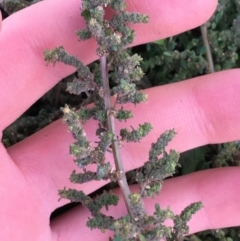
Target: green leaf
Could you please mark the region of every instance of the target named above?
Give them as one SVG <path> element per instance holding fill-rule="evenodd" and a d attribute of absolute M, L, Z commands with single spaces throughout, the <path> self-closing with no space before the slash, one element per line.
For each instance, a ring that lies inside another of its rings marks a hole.
<path fill-rule="evenodd" d="M 187 64 L 186 60 L 182 59 L 181 59 L 180 63 L 182 68 L 185 69 L 187 69 Z"/>
<path fill-rule="evenodd" d="M 146 241 L 146 239 L 141 233 L 139 236 L 140 241 Z"/>
<path fill-rule="evenodd" d="M 207 164 L 205 158 L 208 153 L 210 150 L 208 146 L 203 146 L 205 147 L 201 147 L 187 151 L 188 152 L 181 153 L 179 162 L 182 168 L 181 169 L 181 174 L 183 175 L 191 173 L 195 171 L 205 169 Z"/>
<path fill-rule="evenodd" d="M 146 50 L 149 51 L 151 50 L 151 45 L 149 44 L 146 45 Z"/>
<path fill-rule="evenodd" d="M 120 237 L 122 236 L 118 236 L 118 235 L 114 237 L 113 241 L 122 241 L 124 240 Z"/>
<path fill-rule="evenodd" d="M 162 45 L 164 44 L 164 40 L 162 39 L 160 40 L 158 40 L 154 42 L 155 44 Z"/>
<path fill-rule="evenodd" d="M 86 21 L 88 22 L 90 20 L 91 16 L 91 14 L 89 10 L 86 10 L 82 11 L 81 15 L 85 20 Z"/>
<path fill-rule="evenodd" d="M 166 51 L 162 54 L 168 57 L 172 57 L 172 54 L 169 52 Z"/>

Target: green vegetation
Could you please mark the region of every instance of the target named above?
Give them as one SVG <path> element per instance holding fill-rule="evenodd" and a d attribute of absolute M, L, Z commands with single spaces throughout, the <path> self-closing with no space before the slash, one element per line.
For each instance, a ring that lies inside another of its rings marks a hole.
<path fill-rule="evenodd" d="M 146 75 L 136 83 L 137 88 L 141 89 L 178 81 L 209 73 L 209 64 L 206 57 L 206 50 L 203 44 L 200 27 L 187 32 L 167 39 L 161 40 L 132 48 L 128 53 L 139 54 L 143 60 L 139 63 Z M 220 0 L 218 8 L 213 17 L 206 23 L 213 59 L 214 67 L 215 71 L 239 67 L 240 27 L 240 3 L 236 0 Z M 67 82 L 71 82 L 75 75 L 71 75 L 60 83 L 33 106 L 18 120 L 4 131 L 3 142 L 7 147 L 16 143 L 47 125 L 62 116 L 58 108 L 66 103 L 78 109 L 83 101 L 86 104 L 92 101 L 92 98 L 83 94 L 73 97 L 65 93 Z M 181 154 L 179 162 L 183 168 L 178 169 L 177 175 L 184 174 L 204 169 L 222 166 L 239 165 L 240 155 L 240 144 L 236 142 L 224 144 L 219 146 L 211 145 L 203 147 Z M 239 229 L 234 228 L 231 229 L 203 232 L 199 234 L 190 236 L 185 240 L 200 241 L 216 241 L 220 240 L 235 241 L 239 239 Z M 16 3 L 20 2 L 21 6 L 14 9 L 7 7 L 6 3 L 0 4 L 6 13 L 10 14 L 28 5 L 25 3 L 30 1 L 22 1 L 12 0 Z M 127 119 L 132 115 L 123 110 L 116 115 L 120 121 Z M 92 115 L 91 111 L 85 110 L 77 114 L 85 121 Z M 148 189 L 144 189 L 150 196 L 153 190 L 154 194 L 161 188 L 155 185 Z M 111 86 L 115 86 L 114 73 L 109 73 Z M 105 169 L 99 168 L 97 178 L 102 177 Z M 90 70 L 96 68 L 94 63 L 88 66 Z M 120 220 L 122 226 L 129 218 Z M 104 135 L 101 139 L 108 140 L 109 135 Z M 135 172 L 131 172 L 127 176 L 131 179 Z M 96 119 L 101 119 L 101 113 L 97 114 Z M 127 139 L 127 132 L 125 131 L 123 135 Z M 113 197 L 112 204 L 115 204 L 116 200 Z M 71 177 L 75 181 L 75 174 Z M 97 225 L 94 221 L 90 225 Z M 118 223 L 116 223 L 115 230 L 117 230 Z M 191 162 L 191 166 L 185 164 Z M 156 207 L 156 213 L 160 210 Z M 99 205 L 97 201 L 94 205 Z M 67 87 L 71 89 L 71 85 Z M 127 89 L 131 88 L 131 84 Z"/>
<path fill-rule="evenodd" d="M 120 130 L 120 134 L 115 131 L 116 120 L 123 121 L 133 117 L 131 112 L 124 109 L 124 104 L 129 103 L 138 104 L 146 100 L 147 96 L 142 92 L 136 89 L 136 85 L 143 77 L 143 72 L 139 66 L 142 59 L 136 54 L 130 56 L 125 47 L 133 42 L 135 35 L 134 31 L 127 25 L 131 23 L 148 23 L 148 15 L 127 12 L 125 0 L 84 0 L 81 7 L 82 11 L 81 15 L 86 23 L 86 29 L 82 29 L 76 32 L 81 41 L 94 37 L 98 46 L 95 52 L 99 57 L 92 70 L 86 66 L 76 57 L 65 52 L 63 47 L 45 51 L 44 57 L 48 64 L 61 62 L 76 68 L 77 75 L 72 82 L 67 83 L 67 91 L 73 94 L 89 93 L 93 98 L 94 107 L 82 106 L 79 110 L 71 109 L 67 104 L 62 110 L 64 114 L 63 120 L 76 141 L 70 145 L 70 153 L 74 158 L 75 164 L 83 170 L 79 174 L 74 170 L 70 177 L 71 182 L 80 184 L 95 180 L 107 180 L 118 182 L 129 215 L 116 219 L 101 213 L 101 209 L 104 205 L 108 211 L 108 205 L 118 205 L 118 197 L 112 193 L 103 192 L 95 200 L 88 196 L 82 191 L 74 189 L 67 189 L 59 190 L 60 197 L 68 199 L 72 202 L 79 202 L 90 211 L 92 217 L 87 222 L 87 226 L 93 229 L 98 228 L 103 231 L 107 229 L 114 231 L 113 241 L 156 241 L 163 238 L 169 241 L 182 241 L 189 230 L 187 223 L 193 214 L 197 212 L 202 206 L 201 202 L 191 204 L 183 210 L 180 215 L 176 215 L 169 209 L 163 211 L 157 203 L 153 215 L 148 216 L 145 210 L 143 198 L 153 197 L 161 191 L 163 179 L 173 175 L 178 164 L 179 154 L 171 149 L 168 154 L 165 149 L 176 133 L 172 130 L 167 131 L 160 136 L 156 142 L 152 144 L 149 154 L 149 158 L 143 167 L 143 172 L 137 172 L 135 180 L 140 186 L 140 193 L 131 193 L 124 169 L 124 160 L 122 160 L 120 149 L 123 142 L 138 142 L 150 132 L 152 128 L 150 123 L 139 124 L 139 128 L 130 131 L 125 128 Z M 91 143 L 88 139 L 82 125 L 91 118 L 99 122 L 96 134 L 99 140 L 97 144 Z M 115 12 L 111 19 L 105 19 L 105 12 L 109 7 Z M 114 165 L 112 165 L 106 157 L 107 150 L 113 153 Z M 113 77 L 115 84 L 110 90 L 109 81 L 109 73 Z M 170 228 L 164 224 L 167 219 L 172 219 L 174 226 Z M 88 164 L 95 165 L 96 171 L 88 171 Z M 112 96 L 115 101 L 111 103 Z"/>

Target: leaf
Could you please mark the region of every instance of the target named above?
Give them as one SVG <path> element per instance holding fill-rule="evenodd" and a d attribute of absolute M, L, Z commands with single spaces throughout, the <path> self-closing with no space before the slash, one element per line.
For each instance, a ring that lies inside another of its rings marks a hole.
<path fill-rule="evenodd" d="M 195 171 L 204 169 L 204 166 L 206 169 L 206 162 L 205 157 L 208 152 L 209 152 L 209 147 L 207 146 L 203 146 L 205 147 L 200 147 L 192 150 L 186 151 L 188 152 L 181 153 L 179 162 L 182 168 L 181 174 L 183 175 L 191 173 Z"/>
<path fill-rule="evenodd" d="M 146 45 L 146 50 L 149 51 L 151 50 L 151 45 L 149 44 Z"/>
<path fill-rule="evenodd" d="M 146 241 L 145 237 L 141 234 L 139 236 L 140 241 Z"/>
<path fill-rule="evenodd" d="M 123 241 L 121 237 L 122 236 L 115 236 L 113 240 L 114 241 Z"/>
<path fill-rule="evenodd" d="M 91 17 L 91 14 L 89 10 L 84 10 L 83 12 L 82 10 L 81 16 L 87 21 L 89 21 Z"/>
<path fill-rule="evenodd" d="M 164 44 L 164 40 L 162 39 L 160 40 L 154 42 L 154 43 L 159 45 L 163 45 Z"/>
<path fill-rule="evenodd" d="M 169 52 L 166 51 L 162 54 L 169 57 L 172 57 L 172 54 Z"/>

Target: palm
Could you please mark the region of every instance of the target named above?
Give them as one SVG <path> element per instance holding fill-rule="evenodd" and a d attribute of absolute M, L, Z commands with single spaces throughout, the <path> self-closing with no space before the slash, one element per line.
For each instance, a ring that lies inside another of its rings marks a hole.
<path fill-rule="evenodd" d="M 109 240 L 97 231 L 89 231 L 85 226 L 88 214 L 86 210 L 78 208 L 56 219 L 49 225 L 49 218 L 52 211 L 67 202 L 58 202 L 57 190 L 65 186 L 74 187 L 68 180 L 69 175 L 75 167 L 68 153 L 68 147 L 72 139 L 65 126 L 61 121 L 56 121 L 41 131 L 6 150 L 1 146 L 0 190 L 1 204 L 0 223 L 4 229 L 0 231 L 0 239 L 4 241 L 11 240 L 36 240 L 40 241 L 57 240 L 95 240 L 97 235 L 104 240 Z M 33 103 L 58 82 L 62 78 L 73 72 L 74 69 L 59 64 L 54 68 L 50 66 L 46 67 L 41 55 L 45 49 L 63 45 L 71 53 L 75 53 L 87 64 L 95 59 L 93 41 L 77 42 L 75 35 L 76 29 L 84 27 L 79 12 L 80 0 L 69 1 L 49 0 L 35 5 L 12 16 L 4 22 L 0 36 L 0 47 L 1 51 L 0 70 L 1 89 L 0 100 L 2 115 L 0 126 L 2 130 L 11 123 Z M 151 143 L 166 129 L 175 128 L 178 134 L 171 146 L 180 152 L 209 143 L 220 143 L 240 139 L 240 114 L 237 110 L 240 102 L 239 87 L 239 70 L 231 70 L 179 83 L 146 90 L 149 94 L 149 102 L 133 108 L 134 118 L 128 125 L 134 125 L 146 121 L 153 123 L 154 131 L 138 145 L 138 153 L 130 143 L 122 150 L 123 159 L 128 160 L 125 164 L 125 169 L 129 170 L 141 166 L 147 159 L 147 153 Z M 152 213 L 155 202 L 160 202 L 163 207 L 171 206 L 174 211 L 178 212 L 191 202 L 202 200 L 205 207 L 190 222 L 191 232 L 207 229 L 239 225 L 240 221 L 239 215 L 235 215 L 240 200 L 239 189 L 239 168 L 229 168 L 205 171 L 167 181 L 164 186 L 162 196 L 146 202 L 148 211 Z M 132 10 L 150 14 L 151 21 L 148 26 L 135 27 L 137 32 L 137 39 L 135 44 L 151 41 L 176 34 L 199 25 L 208 19 L 216 6 L 216 1 L 195 1 L 191 3 L 186 0 L 180 1 L 140 1 L 136 7 L 133 3 L 128 5 Z M 85 192 L 90 193 L 106 183 L 98 182 L 86 184 L 82 188 Z M 93 126 L 96 123 L 90 122 L 85 127 L 91 139 L 94 140 Z M 126 212 L 122 202 L 120 207 L 110 214 L 118 216 Z M 204 9 L 201 13 L 197 8 Z"/>
<path fill-rule="evenodd" d="M 0 223 L 4 225 L 4 230 L 2 230 L 0 235 L 2 240 L 8 240 L 10 236 L 14 240 L 35 240 L 37 236 L 43 238 L 38 240 L 50 240 L 50 230 L 47 225 L 49 221 L 49 217 L 48 213 L 50 212 L 49 208 L 42 198 L 39 194 L 40 194 L 36 188 L 33 184 L 29 182 L 28 177 L 24 176 L 22 172 L 18 168 L 3 148 L 2 147 L 0 152 L 1 158 L 1 163 L 4 163 L 6 165 L 1 166 L 1 180 L 0 178 L 1 186 L 0 192 L 1 198 L 1 206 L 2 206 L 0 219 Z M 27 232 L 26 227 L 30 224 L 31 228 Z"/>

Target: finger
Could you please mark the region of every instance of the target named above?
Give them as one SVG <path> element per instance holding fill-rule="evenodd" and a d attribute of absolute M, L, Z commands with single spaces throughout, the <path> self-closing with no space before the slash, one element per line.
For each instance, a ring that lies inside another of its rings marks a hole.
<path fill-rule="evenodd" d="M 84 28 L 84 22 L 80 15 L 80 0 L 50 0 L 38 3 L 15 14 L 4 20 L 0 40 L 1 57 L 0 62 L 0 78 L 1 82 L 0 97 L 0 108 L 5 117 L 0 124 L 0 128 L 3 129 L 10 124 L 18 117 L 33 103 L 56 84 L 60 80 L 74 71 L 73 68 L 59 63 L 56 67 L 47 66 L 43 59 L 43 54 L 44 50 L 62 46 L 71 54 L 75 54 L 86 64 L 91 62 L 97 58 L 95 52 L 96 46 L 93 40 L 78 42 L 75 33 L 77 29 Z M 128 10 L 150 14 L 150 23 L 146 25 L 133 25 L 137 33 L 135 44 L 139 44 L 167 37 L 182 32 L 200 25 L 208 19 L 212 14 L 217 4 L 217 0 L 200 0 L 192 1 L 184 0 L 180 1 L 176 0 L 172 1 L 132 1 L 128 0 Z"/>
<path fill-rule="evenodd" d="M 117 123 L 117 128 L 128 127 L 132 126 L 137 127 L 139 123 L 150 122 L 153 126 L 153 131 L 139 143 L 126 143 L 121 150 L 125 170 L 128 171 L 141 166 L 148 160 L 148 152 L 152 142 L 156 141 L 160 134 L 169 129 L 174 128 L 178 134 L 170 144 L 168 148 L 173 148 L 180 152 L 211 143 L 221 143 L 240 139 L 240 115 L 238 108 L 240 101 L 239 88 L 240 90 L 239 70 L 231 70 L 200 77 L 186 81 L 150 89 L 146 90 L 149 96 L 147 103 L 135 106 L 131 105 L 126 105 L 126 109 L 132 110 L 134 118 L 125 123 Z M 49 206 L 52 210 L 64 203 L 64 201 L 58 202 L 57 190 L 61 189 L 65 186 L 70 187 L 76 187 L 76 185 L 69 183 L 68 178 L 73 169 L 77 169 L 74 165 L 72 158 L 68 153 L 69 143 L 73 142 L 71 135 L 67 131 L 67 126 L 60 121 L 56 121 L 44 129 L 12 147 L 8 151 L 10 155 L 31 183 L 38 183 L 38 187 L 39 195 L 45 194 Z M 96 141 L 95 130 L 98 124 L 94 121 L 90 121 L 83 127 L 91 141 Z M 106 182 L 91 182 L 80 186 L 81 189 L 89 193 L 106 184 Z M 111 160 L 109 153 L 106 160 Z"/>
<path fill-rule="evenodd" d="M 240 222 L 240 216 L 235 214 L 239 212 L 240 192 L 240 187 L 235 183 L 239 183 L 240 167 L 232 168 L 222 168 L 203 171 L 180 177 L 167 180 L 163 183 L 163 188 L 160 194 L 155 196 L 154 199 L 144 199 L 146 210 L 148 215 L 153 215 L 155 208 L 155 203 L 159 203 L 161 208 L 166 209 L 169 205 L 175 214 L 180 214 L 183 209 L 191 203 L 195 202 L 202 201 L 204 207 L 194 215 L 188 224 L 190 228 L 190 234 L 193 233 L 209 229 L 216 229 L 235 226 L 238 226 Z M 82 239 L 88 241 L 95 240 L 97 236 L 99 241 L 103 241 L 108 240 L 108 237 L 114 233 L 106 230 L 105 234 L 98 230 L 91 230 L 85 226 L 90 214 L 88 210 L 80 206 L 75 208 L 63 215 L 55 219 L 51 224 L 54 237 L 59 241 L 66 240 L 72 241 Z M 122 198 L 117 207 L 110 207 L 109 211 L 104 210 L 104 214 L 118 218 L 127 214 L 127 212 Z M 113 192 L 121 197 L 119 189 L 117 190 L 113 190 Z M 138 186 L 136 185 L 131 189 L 138 192 Z M 168 221 L 166 225 L 171 225 Z"/>

